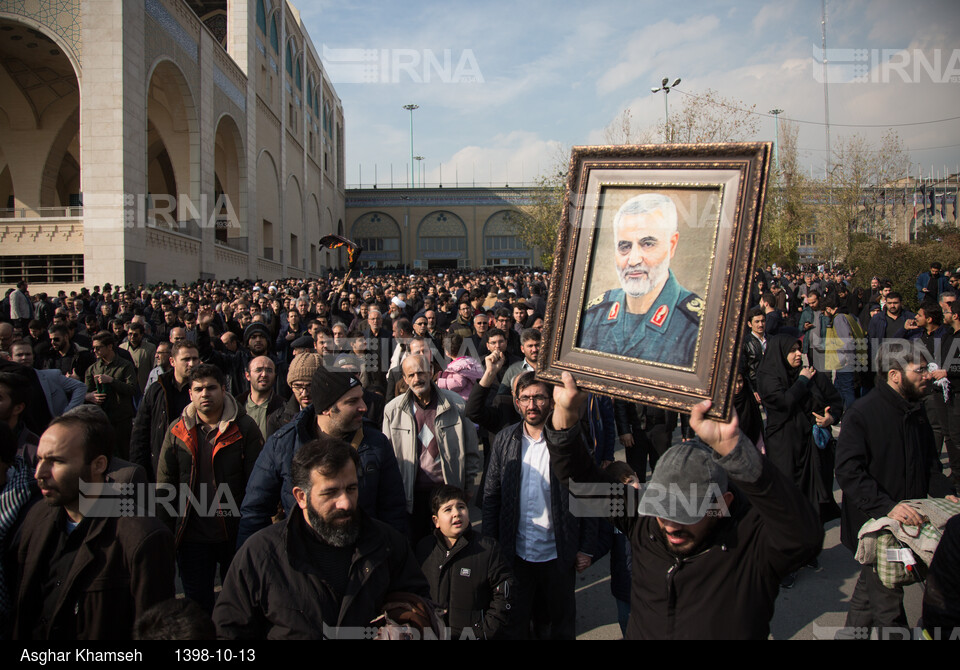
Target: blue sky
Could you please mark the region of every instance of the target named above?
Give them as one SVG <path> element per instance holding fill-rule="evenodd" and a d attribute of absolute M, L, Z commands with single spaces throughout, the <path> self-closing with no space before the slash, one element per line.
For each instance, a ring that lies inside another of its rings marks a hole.
<path fill-rule="evenodd" d="M 815 79 L 814 49 L 820 48 L 820 2 L 663 2 L 596 0 L 592 2 L 486 1 L 349 2 L 300 0 L 298 8 L 319 54 L 323 55 L 345 109 L 347 184 L 373 183 L 375 165 L 379 184 L 388 183 L 392 163 L 394 182 L 405 182 L 410 158 L 409 113 L 401 108 L 409 102 L 421 105 L 414 113 L 414 152 L 423 156 L 427 183 L 439 181 L 441 166 L 444 184 L 530 181 L 554 164 L 556 156 L 576 144 L 604 144 L 604 129 L 625 109 L 631 109 L 633 128 L 653 128 L 663 117 L 663 96 L 649 91 L 665 76 L 683 81 L 670 98 L 671 110 L 679 109 L 685 95 L 697 95 L 709 87 L 762 113 L 781 107 L 784 117 L 823 123 L 823 85 Z M 960 4 L 956 0 L 901 2 L 882 0 L 828 1 L 827 48 L 864 51 L 830 51 L 836 67 L 830 74 L 830 114 L 832 139 L 857 132 L 877 141 L 889 125 L 960 117 Z M 941 123 L 896 127 L 911 153 L 913 169 L 955 172 L 960 161 L 960 119 Z M 823 125 L 799 124 L 803 164 L 822 171 L 825 143 Z M 763 115 L 756 139 L 773 140 L 774 119 Z M 900 70 L 876 65 L 892 57 Z M 432 55 L 441 66 L 423 64 Z M 451 64 L 444 68 L 445 49 Z M 843 127 L 839 124 L 882 127 Z"/>

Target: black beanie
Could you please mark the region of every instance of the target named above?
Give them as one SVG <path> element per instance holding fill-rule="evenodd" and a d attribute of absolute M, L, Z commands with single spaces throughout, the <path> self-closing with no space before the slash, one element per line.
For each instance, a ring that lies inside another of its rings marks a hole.
<path fill-rule="evenodd" d="M 320 366 L 313 375 L 311 383 L 311 401 L 317 414 L 321 413 L 333 405 L 348 392 L 355 387 L 360 387 L 361 383 L 357 376 L 349 372 L 328 370 L 326 367 Z"/>

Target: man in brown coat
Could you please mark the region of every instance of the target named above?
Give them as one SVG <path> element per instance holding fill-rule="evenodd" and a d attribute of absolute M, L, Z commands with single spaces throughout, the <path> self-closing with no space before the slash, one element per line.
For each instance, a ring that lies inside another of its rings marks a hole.
<path fill-rule="evenodd" d="M 107 418 L 84 413 L 56 417 L 40 438 L 36 479 L 46 504 L 36 504 L 26 517 L 17 554 L 19 583 L 13 637 L 19 640 L 73 640 L 130 639 L 133 622 L 150 607 L 174 596 L 174 536 L 156 519 L 105 513 L 104 507 L 97 506 L 100 516 L 92 516 L 88 498 L 80 499 L 81 480 L 88 485 L 103 483 L 115 441 L 114 431 Z"/>

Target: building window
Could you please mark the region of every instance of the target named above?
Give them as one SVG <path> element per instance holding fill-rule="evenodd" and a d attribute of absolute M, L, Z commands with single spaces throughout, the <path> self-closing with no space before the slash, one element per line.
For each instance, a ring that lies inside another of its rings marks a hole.
<path fill-rule="evenodd" d="M 272 260 L 274 259 L 273 236 L 273 223 L 264 219 L 262 222 L 261 237 L 263 248 L 263 259 Z"/>
<path fill-rule="evenodd" d="M 285 68 L 287 73 L 291 76 L 293 76 L 293 61 L 292 42 L 287 45 L 286 49 Z"/>
<path fill-rule="evenodd" d="M 69 255 L 38 255 L 4 256 L 0 257 L 0 283 L 7 284 L 15 284 L 23 279 L 32 284 L 63 283 L 80 283 L 84 281 L 84 262 L 82 253 Z"/>
<path fill-rule="evenodd" d="M 274 53 L 279 54 L 279 42 L 277 20 L 275 15 L 271 20 L 270 27 L 270 33 L 269 37 L 270 43 Z"/>
<path fill-rule="evenodd" d="M 258 26 L 262 33 L 267 34 L 266 17 L 266 13 L 263 0 L 257 0 L 256 13 L 256 21 Z"/>
<path fill-rule="evenodd" d="M 419 239 L 419 249 L 421 253 L 426 252 L 464 252 L 466 249 L 466 240 L 462 237 L 428 237 Z"/>
<path fill-rule="evenodd" d="M 399 238 L 358 238 L 356 241 L 364 250 L 372 252 L 387 251 L 397 252 L 400 248 L 400 242 Z"/>

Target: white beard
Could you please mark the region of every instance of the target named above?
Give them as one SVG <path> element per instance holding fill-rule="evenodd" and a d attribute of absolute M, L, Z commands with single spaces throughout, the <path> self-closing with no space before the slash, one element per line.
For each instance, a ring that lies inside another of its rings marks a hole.
<path fill-rule="evenodd" d="M 666 260 L 656 265 L 649 267 L 643 263 L 633 266 L 628 266 L 617 271 L 621 285 L 627 295 L 634 298 L 639 298 L 648 294 L 658 285 L 666 280 L 669 275 L 669 266 Z M 635 271 L 646 272 L 646 277 L 638 279 L 631 279 L 627 275 Z"/>

